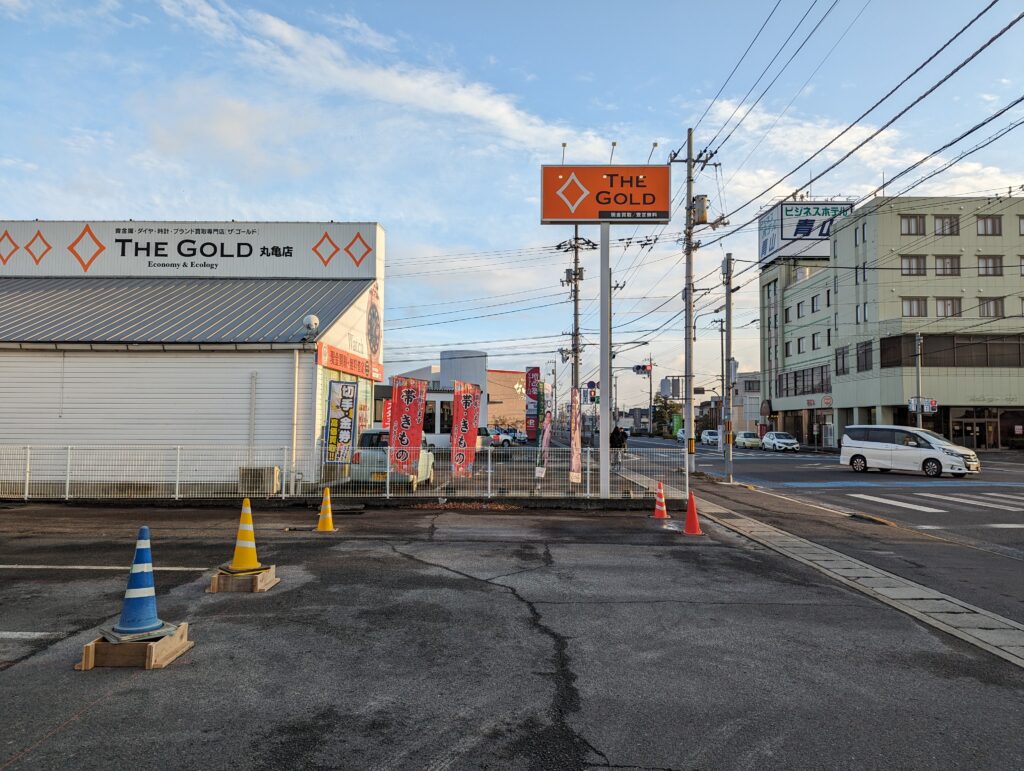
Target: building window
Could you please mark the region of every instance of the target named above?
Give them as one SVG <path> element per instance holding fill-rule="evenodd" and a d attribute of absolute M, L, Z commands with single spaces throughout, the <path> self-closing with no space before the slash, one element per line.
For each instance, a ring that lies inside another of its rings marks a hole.
<path fill-rule="evenodd" d="M 1024 215 L 1018 215 L 1018 223 L 1019 235 L 1024 235 Z"/>
<path fill-rule="evenodd" d="M 821 345 L 820 340 L 820 332 L 814 332 L 811 337 L 811 344 L 812 350 L 816 350 L 820 349 Z"/>
<path fill-rule="evenodd" d="M 861 225 L 861 242 L 866 245 L 866 220 Z"/>
<path fill-rule="evenodd" d="M 860 245 L 860 231 L 859 227 L 855 227 L 854 232 L 854 245 L 855 247 Z"/>
<path fill-rule="evenodd" d="M 790 357 L 792 354 L 792 341 L 786 341 L 784 350 L 785 352 L 785 357 Z"/>
<path fill-rule="evenodd" d="M 837 347 L 835 351 L 835 370 L 837 376 L 849 374 L 848 353 L 848 346 Z"/>
<path fill-rule="evenodd" d="M 453 402 L 445 401 L 439 402 L 440 410 L 440 425 L 439 430 L 441 434 L 446 434 L 450 435 L 453 427 Z"/>
<path fill-rule="evenodd" d="M 858 267 L 854 265 L 854 271 L 855 285 L 859 285 L 860 281 L 860 271 Z"/>
<path fill-rule="evenodd" d="M 862 274 L 861 278 L 864 283 L 867 283 L 868 278 L 867 271 L 867 262 L 865 261 L 862 265 Z"/>
<path fill-rule="evenodd" d="M 831 307 L 831 297 L 832 289 L 826 289 L 826 307 Z M 1024 275 L 1024 258 L 1022 258 L 1022 275 Z"/>
<path fill-rule="evenodd" d="M 744 380 L 744 391 L 749 393 L 752 392 L 760 392 L 760 380 Z"/>
<path fill-rule="evenodd" d="M 797 303 L 796 309 L 797 311 L 797 319 L 802 318 L 805 314 L 805 302 L 802 301 Z"/>
<path fill-rule="evenodd" d="M 979 298 L 979 316 L 983 318 L 999 318 L 1004 317 L 1004 298 Z"/>
<path fill-rule="evenodd" d="M 831 335 L 832 329 L 827 327 L 826 332 L 826 344 L 827 346 L 831 346 Z"/>
<path fill-rule="evenodd" d="M 978 259 L 978 276 L 1003 276 L 1003 256 L 980 256 Z"/>
<path fill-rule="evenodd" d="M 860 325 L 861 321 L 861 306 L 858 304 L 855 308 L 855 323 Z"/>
<path fill-rule="evenodd" d="M 927 275 L 926 260 L 926 256 L 901 256 L 901 275 L 905 276 L 914 275 Z"/>
<path fill-rule="evenodd" d="M 820 295 L 814 295 L 811 299 L 811 312 L 814 313 L 820 311 L 821 307 L 820 300 Z"/>
<path fill-rule="evenodd" d="M 788 307 L 784 309 L 784 319 L 787 323 L 791 321 L 791 309 L 792 308 Z"/>
<path fill-rule="evenodd" d="M 1002 236 L 1001 215 L 979 215 L 977 218 L 977 235 L 982 236 Z"/>
<path fill-rule="evenodd" d="M 800 337 L 797 341 L 797 353 L 805 353 L 805 337 Z"/>
<path fill-rule="evenodd" d="M 861 316 L 864 323 L 868 323 L 867 306 L 866 301 L 862 306 Z"/>
<path fill-rule="evenodd" d="M 936 275 L 941 276 L 959 276 L 961 272 L 960 267 L 960 257 L 957 255 L 949 255 L 947 256 L 936 256 L 935 261 L 936 271 Z"/>
<path fill-rule="evenodd" d="M 1021 276 L 1024 276 L 1024 256 L 1020 256 L 1020 272 Z"/>
<path fill-rule="evenodd" d="M 902 300 L 902 313 L 903 317 L 923 317 L 927 316 L 927 298 L 921 297 L 904 297 Z"/>
<path fill-rule="evenodd" d="M 936 298 L 936 315 L 939 317 L 960 317 L 962 314 L 962 300 L 957 296 L 952 298 Z"/>
<path fill-rule="evenodd" d="M 872 341 L 857 343 L 857 372 L 871 371 L 872 367 Z"/>
<path fill-rule="evenodd" d="M 921 236 L 925 235 L 926 224 L 925 223 L 925 215 L 914 215 L 900 215 L 900 229 L 901 235 L 908 236 Z"/>
<path fill-rule="evenodd" d="M 838 313 L 834 313 L 834 323 L 833 327 L 837 332 L 838 330 Z"/>
<path fill-rule="evenodd" d="M 935 215 L 934 219 L 935 223 L 935 235 L 942 236 L 954 236 L 959 235 L 959 215 Z"/>

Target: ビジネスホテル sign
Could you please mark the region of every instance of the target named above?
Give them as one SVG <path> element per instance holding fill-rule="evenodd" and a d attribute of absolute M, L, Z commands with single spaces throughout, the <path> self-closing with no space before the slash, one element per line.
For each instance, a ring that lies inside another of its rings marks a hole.
<path fill-rule="evenodd" d="M 669 222 L 671 213 L 671 190 L 670 169 L 668 165 L 627 166 L 623 165 L 595 165 L 561 166 L 542 166 L 541 223 L 546 224 L 564 223 L 575 224 L 617 223 L 624 224 L 656 224 Z"/>

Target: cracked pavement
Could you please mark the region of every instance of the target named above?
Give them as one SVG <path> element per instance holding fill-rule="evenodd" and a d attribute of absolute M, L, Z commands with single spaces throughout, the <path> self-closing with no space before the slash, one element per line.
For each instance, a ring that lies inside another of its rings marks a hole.
<path fill-rule="evenodd" d="M 85 642 L 120 610 L 124 571 L 0 569 L 0 692 L 6 717 L 0 725 L 0 767 L 409 768 L 564 768 L 1019 767 L 1024 751 L 1018 716 L 1024 711 L 1024 676 L 1019 669 L 920 623 L 707 521 L 704 538 L 685 538 L 638 513 L 391 511 L 335 516 L 336 534 L 283 530 L 314 520 L 314 512 L 253 504 L 260 560 L 275 565 L 283 582 L 265 595 L 205 594 L 211 571 L 160 571 L 161 567 L 213 567 L 229 557 L 238 513 L 219 510 L 98 509 L 26 506 L 0 512 L 0 564 L 128 566 L 137 524 L 151 525 L 160 617 L 189 623 L 196 647 L 163 671 L 71 670 Z M 53 633 L 52 638 L 4 639 L 3 632 Z"/>

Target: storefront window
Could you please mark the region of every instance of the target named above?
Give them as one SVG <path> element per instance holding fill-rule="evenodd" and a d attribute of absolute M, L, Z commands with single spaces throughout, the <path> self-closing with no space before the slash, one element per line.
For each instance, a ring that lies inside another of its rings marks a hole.
<path fill-rule="evenodd" d="M 442 401 L 440 404 L 440 427 L 439 432 L 443 435 L 450 435 L 453 425 L 453 403 L 450 401 Z"/>

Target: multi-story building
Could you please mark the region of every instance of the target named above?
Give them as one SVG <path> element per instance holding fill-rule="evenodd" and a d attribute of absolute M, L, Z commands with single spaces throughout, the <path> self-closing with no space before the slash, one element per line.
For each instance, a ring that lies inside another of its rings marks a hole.
<path fill-rule="evenodd" d="M 879 197 L 857 209 L 836 216 L 827 230 L 829 251 L 822 255 L 820 238 L 806 252 L 763 256 L 760 283 L 764 399 L 774 427 L 791 432 L 807 444 L 836 445 L 844 426 L 855 423 L 913 423 L 917 417 L 908 410 L 908 401 L 916 396 L 937 401 L 937 411 L 924 417 L 924 425 L 964 445 L 981 449 L 1004 446 L 1024 430 L 1024 198 Z M 916 336 L 922 340 L 922 393 L 916 386 Z M 806 209 L 822 202 L 800 202 Z"/>
<path fill-rule="evenodd" d="M 733 425 L 734 432 L 745 431 L 757 431 L 760 418 L 761 389 L 760 372 L 741 372 L 736 375 L 736 380 L 733 386 L 733 401 L 732 405 Z"/>

